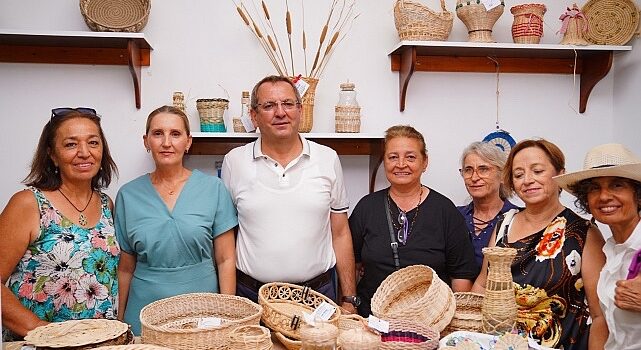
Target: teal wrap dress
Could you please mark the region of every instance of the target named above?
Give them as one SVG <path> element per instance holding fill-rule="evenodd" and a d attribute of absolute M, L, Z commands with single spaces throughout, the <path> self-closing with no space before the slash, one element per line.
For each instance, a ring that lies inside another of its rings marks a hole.
<path fill-rule="evenodd" d="M 181 294 L 197 292 L 219 292 L 218 280 L 215 268 L 213 241 L 215 237 L 237 226 L 237 214 L 230 196 L 222 182 L 216 177 L 205 174 L 197 170 L 193 170 L 177 199 L 174 208 L 170 211 L 152 184 L 148 173 L 143 175 L 124 185 L 118 192 L 115 207 L 115 227 L 116 235 L 122 251 L 136 256 L 136 266 L 131 283 L 124 317 L 124 321 L 131 325 L 133 333 L 138 335 L 142 332 L 139 317 L 141 309 L 148 304 L 160 299 Z"/>

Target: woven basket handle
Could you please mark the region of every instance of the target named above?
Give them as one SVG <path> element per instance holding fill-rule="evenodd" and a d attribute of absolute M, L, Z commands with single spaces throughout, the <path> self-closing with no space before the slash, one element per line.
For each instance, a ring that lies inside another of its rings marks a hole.
<path fill-rule="evenodd" d="M 440 0 L 442 10 L 445 12 L 448 12 L 445 6 L 445 0 Z"/>

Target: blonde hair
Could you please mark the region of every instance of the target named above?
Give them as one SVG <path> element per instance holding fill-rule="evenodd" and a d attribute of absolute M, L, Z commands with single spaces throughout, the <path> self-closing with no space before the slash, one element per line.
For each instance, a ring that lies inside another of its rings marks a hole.
<path fill-rule="evenodd" d="M 190 135 L 190 130 L 189 121 L 187 116 L 182 110 L 172 106 L 165 105 L 158 108 L 152 111 L 147 118 L 145 130 L 145 134 L 148 134 L 149 132 L 152 119 L 157 115 L 161 113 L 167 113 L 175 115 L 181 118 L 184 124 L 187 135 Z"/>
<path fill-rule="evenodd" d="M 410 138 L 419 141 L 421 148 L 421 153 L 423 157 L 427 158 L 427 149 L 425 140 L 422 134 L 413 127 L 408 125 L 396 125 L 387 129 L 385 133 L 385 145 L 391 140 L 395 138 L 402 137 Z"/>

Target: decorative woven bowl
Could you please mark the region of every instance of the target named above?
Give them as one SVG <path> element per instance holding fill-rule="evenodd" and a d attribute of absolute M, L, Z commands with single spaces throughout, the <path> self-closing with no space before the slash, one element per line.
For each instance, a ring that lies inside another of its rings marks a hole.
<path fill-rule="evenodd" d="M 437 349 L 439 344 L 439 332 L 434 329 L 419 322 L 404 320 L 391 320 L 389 323 L 389 332 L 382 334 L 380 350 L 428 350 Z"/>
<path fill-rule="evenodd" d="M 247 326 L 240 326 L 233 330 L 229 334 L 229 341 L 228 348 L 231 350 L 270 350 L 273 345 L 272 343 L 269 329 L 261 326 L 253 325 L 249 325 Z"/>
<path fill-rule="evenodd" d="M 457 0 L 456 11 L 457 17 L 465 24 L 468 31 L 468 42 L 496 42 L 492 36 L 492 30 L 494 25 L 503 12 L 505 6 L 503 2 L 489 11 L 486 9 L 485 5 L 465 0 Z"/>
<path fill-rule="evenodd" d="M 330 299 L 324 295 L 309 288 L 293 284 L 280 282 L 273 282 L 261 286 L 258 293 L 258 300 L 264 309 L 262 316 L 262 320 L 265 325 L 274 331 L 279 332 L 288 337 L 296 340 L 300 340 L 300 331 L 299 327 L 303 322 L 302 312 L 311 313 L 323 302 L 326 302 L 337 308 L 331 318 L 327 321 L 337 327 L 341 315 L 340 308 Z"/>
<path fill-rule="evenodd" d="M 129 326 L 122 322 L 116 320 L 96 319 L 87 319 L 83 320 L 73 320 L 53 323 L 33 329 L 25 336 L 25 341 L 39 349 L 55 349 L 62 348 L 78 350 L 110 345 L 121 345 L 130 343 L 133 339 L 133 335 L 129 330 Z"/>
<path fill-rule="evenodd" d="M 453 22 L 453 14 L 446 9 L 444 0 L 440 0 L 442 12 L 435 12 L 419 2 L 410 0 L 397 0 L 394 7 L 394 12 L 395 24 L 400 40 L 435 41 L 444 41 L 448 38 L 452 28 Z"/>
<path fill-rule="evenodd" d="M 394 272 L 385 279 L 378 288 L 373 297 L 371 303 L 372 312 L 375 316 L 385 319 L 399 319 L 412 320 L 434 328 L 440 333 L 450 322 L 455 312 L 456 305 L 453 293 L 447 284 L 441 280 L 430 267 L 422 265 L 413 265 L 401 269 Z"/>
<path fill-rule="evenodd" d="M 441 334 L 442 337 L 456 331 L 460 331 L 483 332 L 482 307 L 484 295 L 470 292 L 458 292 L 454 294 L 456 302 L 456 311 L 450 323 Z"/>
<path fill-rule="evenodd" d="M 87 25 L 92 31 L 113 32 L 139 32 L 144 28 L 147 23 L 151 5 L 150 0 L 80 0 L 79 4 L 81 12 Z"/>
<path fill-rule="evenodd" d="M 190 293 L 163 299 L 154 302 L 146 306 L 141 310 L 140 317 L 142 328 L 142 343 L 159 345 L 179 350 L 206 349 L 226 349 L 229 333 L 239 326 L 250 325 L 259 325 L 262 307 L 245 298 L 227 295 L 211 293 Z M 221 326 L 206 328 L 196 328 L 200 318 L 216 317 L 221 319 Z"/>
<path fill-rule="evenodd" d="M 582 10 L 588 21 L 589 29 L 585 34 L 586 39 L 593 44 L 606 45 L 624 45 L 631 40 L 638 28 L 640 19 L 639 10 L 634 1 L 628 0 L 590 0 L 583 6 Z"/>

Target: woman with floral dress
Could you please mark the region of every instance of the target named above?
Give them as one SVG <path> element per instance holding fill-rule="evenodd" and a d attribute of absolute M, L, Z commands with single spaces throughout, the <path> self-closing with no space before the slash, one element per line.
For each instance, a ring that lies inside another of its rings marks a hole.
<path fill-rule="evenodd" d="M 2 279 L 2 320 L 6 339 L 23 337 L 28 331 L 50 322 L 89 318 L 117 318 L 117 267 L 120 251 L 115 236 L 112 215 L 112 200 L 99 190 L 108 187 L 117 170 L 100 125 L 100 118 L 92 108 L 57 108 L 52 111 L 51 118 L 44 127 L 25 182 L 29 188 L 14 194 L 0 216 L 0 275 Z"/>

